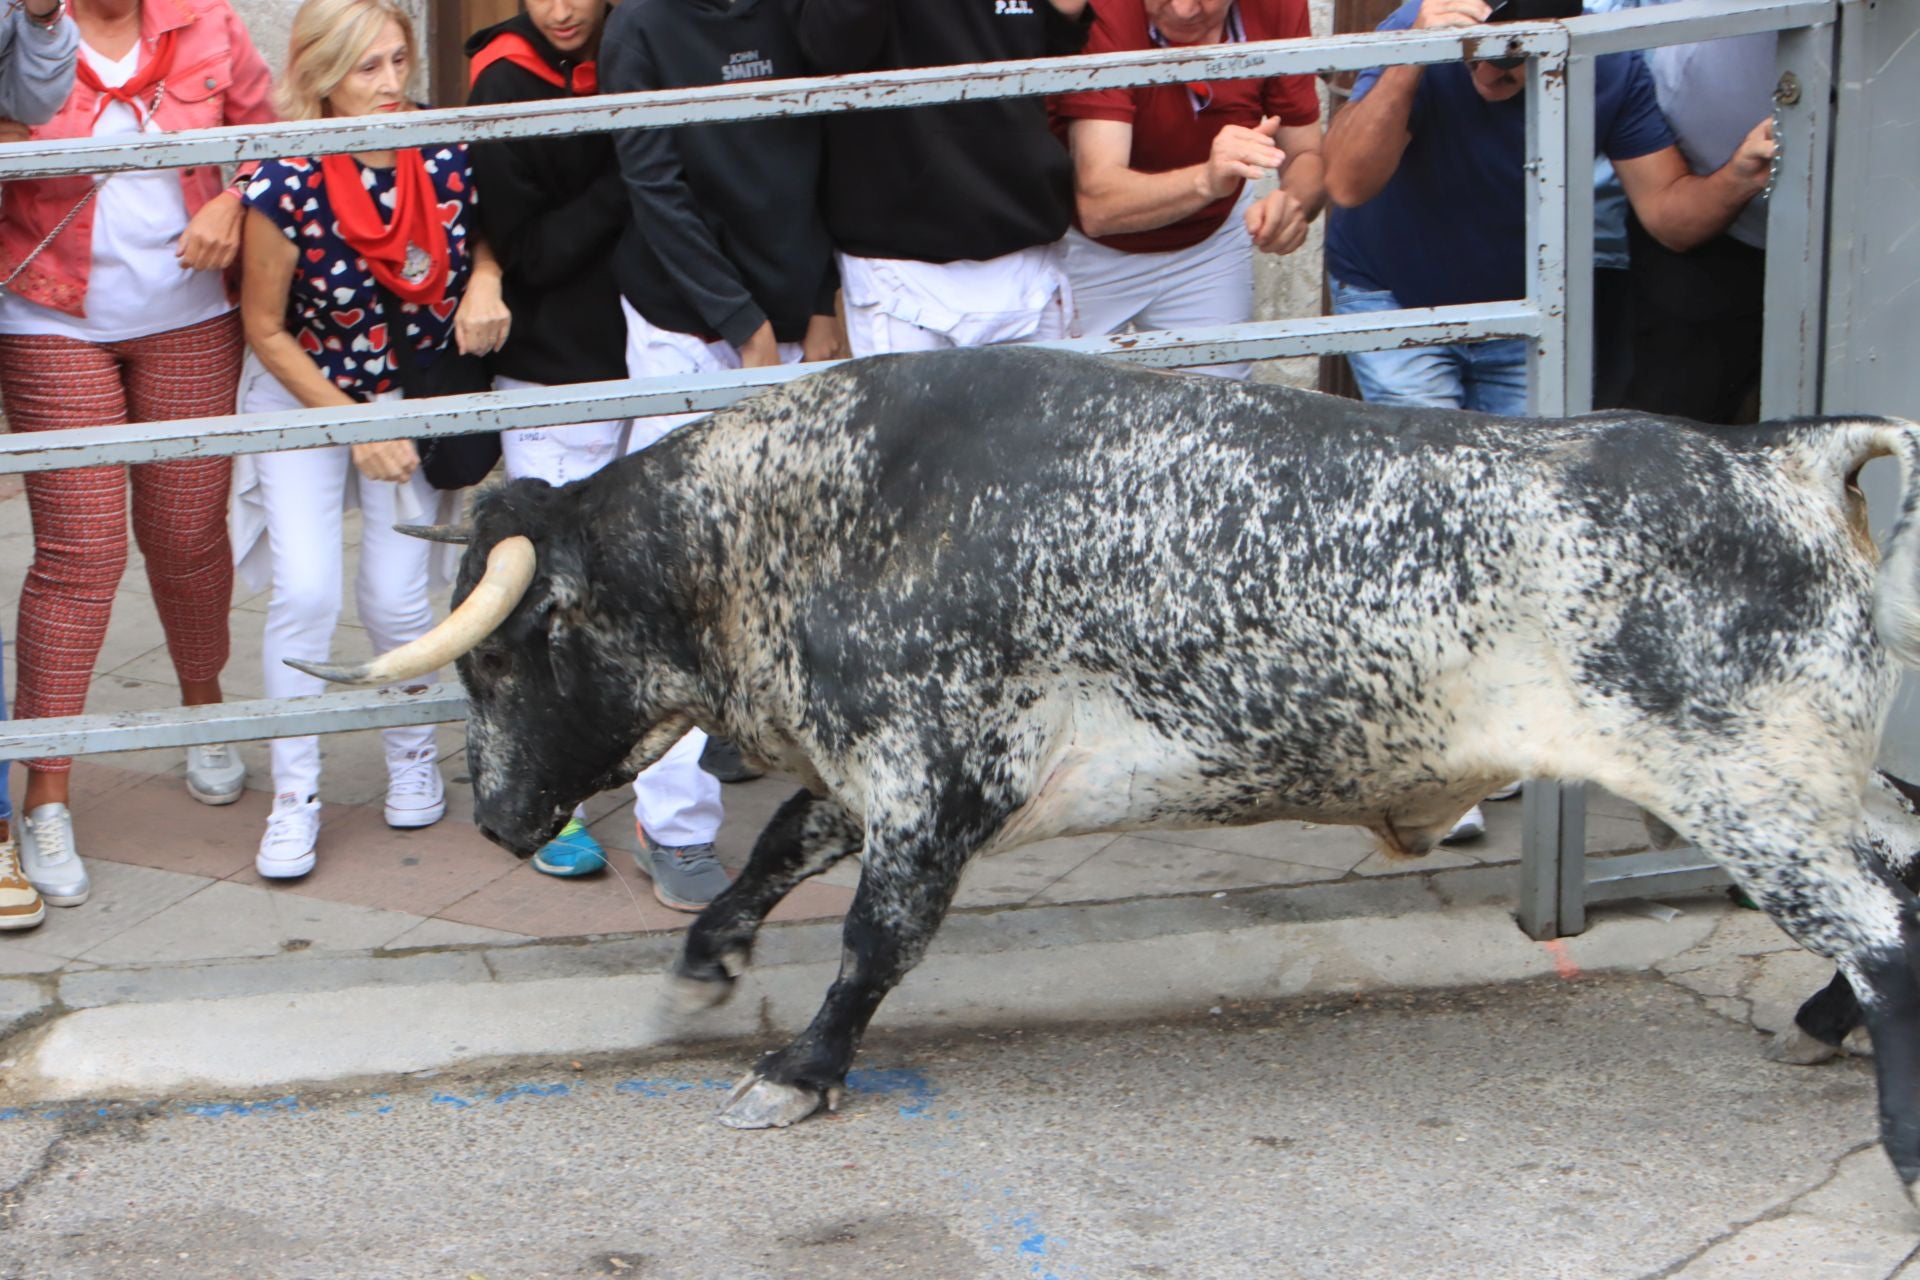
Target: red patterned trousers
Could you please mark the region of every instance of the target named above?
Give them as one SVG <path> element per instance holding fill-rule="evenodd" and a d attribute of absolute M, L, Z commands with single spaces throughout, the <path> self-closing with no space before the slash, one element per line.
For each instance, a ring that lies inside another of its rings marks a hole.
<path fill-rule="evenodd" d="M 33 472 L 25 480 L 34 537 L 34 557 L 22 588 L 16 643 L 18 671 L 14 716 L 19 719 L 79 715 L 107 632 L 111 606 L 128 558 L 128 492 L 130 480 L 132 523 L 176 674 L 184 682 L 217 678 L 228 658 L 233 565 L 226 523 L 231 460 L 223 457 Z M 237 312 L 183 328 L 123 342 L 95 344 L 57 335 L 0 335 L 0 393 L 11 430 L 22 432 L 224 415 L 233 411 L 243 345 Z M 29 761 L 31 768 L 60 773 L 71 766 L 67 758 Z"/>

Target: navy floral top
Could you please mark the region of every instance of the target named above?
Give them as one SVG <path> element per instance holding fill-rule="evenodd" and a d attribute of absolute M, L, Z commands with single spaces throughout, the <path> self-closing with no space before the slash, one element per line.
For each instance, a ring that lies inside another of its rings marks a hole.
<path fill-rule="evenodd" d="M 377 283 L 366 262 L 340 237 L 317 159 L 295 158 L 262 162 L 248 188 L 244 203 L 268 217 L 300 251 L 288 298 L 287 329 L 335 385 L 362 402 L 400 385 Z M 469 232 L 476 224 L 476 200 L 465 145 L 423 149 L 424 164 L 439 200 L 440 215 L 448 233 L 448 284 L 443 302 L 429 305 L 402 304 L 406 339 L 414 344 L 416 366 L 424 367 L 452 343 L 453 319 L 470 273 Z M 386 216 L 392 216 L 394 171 L 359 166 L 362 180 Z"/>

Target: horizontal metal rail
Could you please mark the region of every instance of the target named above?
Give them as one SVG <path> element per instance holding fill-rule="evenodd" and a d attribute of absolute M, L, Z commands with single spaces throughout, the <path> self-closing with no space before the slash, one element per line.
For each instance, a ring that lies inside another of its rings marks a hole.
<path fill-rule="evenodd" d="M 420 437 L 719 409 L 761 389 L 824 369 L 823 363 L 699 375 L 599 382 L 405 401 L 49 431 L 0 437 L 0 474 L 381 441 L 401 436 Z M 1532 337 L 1538 330 L 1538 316 L 1522 302 L 1477 304 L 1201 328 L 1182 333 L 1164 331 L 1042 344 L 1157 367 L 1179 367 L 1507 337 Z"/>
<path fill-rule="evenodd" d="M 462 720 L 467 712 L 464 691 L 455 683 L 439 683 L 398 690 L 362 690 L 314 697 L 234 701 L 208 706 L 158 711 L 126 711 L 95 715 L 0 723 L 0 761 L 91 754 L 111 751 L 204 745 L 366 729 L 377 729 Z"/>
<path fill-rule="evenodd" d="M 79 139 L 15 144 L 0 154 L 0 178 L 106 173 L 441 143 L 669 126 L 1027 96 L 1199 79 L 1227 79 L 1358 70 L 1386 64 L 1430 64 L 1466 57 L 1553 53 L 1600 53 L 1802 26 L 1833 20 L 1834 0 L 1683 0 L 1675 4 L 1567 21 L 1329 36 L 1306 39 L 888 71 L 415 112 L 377 120 L 360 118 L 231 127 L 120 139 Z"/>

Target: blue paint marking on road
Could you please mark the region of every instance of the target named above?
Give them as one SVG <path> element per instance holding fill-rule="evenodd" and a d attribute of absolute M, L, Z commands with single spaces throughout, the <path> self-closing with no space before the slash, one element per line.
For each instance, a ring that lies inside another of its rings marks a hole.
<path fill-rule="evenodd" d="M 470 1101 L 457 1095 L 442 1092 L 432 1095 L 429 1099 L 429 1103 L 452 1106 L 456 1109 L 465 1109 L 473 1105 Z"/>
<path fill-rule="evenodd" d="M 528 1083 L 512 1087 L 499 1093 L 491 1099 L 494 1104 L 501 1104 L 521 1098 L 566 1097 L 572 1092 L 569 1085 L 563 1083 L 543 1084 Z"/>
<path fill-rule="evenodd" d="M 923 1073 L 911 1069 L 893 1068 L 889 1069 L 865 1069 L 849 1071 L 846 1084 L 852 1092 L 886 1096 L 906 1091 L 911 1099 L 898 1107 L 901 1117 L 917 1119 L 929 1117 L 932 1101 L 942 1092 L 929 1082 Z M 958 1112 L 949 1112 L 949 1119 L 957 1118 Z"/>
<path fill-rule="evenodd" d="M 177 1109 L 186 1114 L 205 1117 L 243 1117 L 277 1113 L 297 1113 L 302 1109 L 297 1095 L 286 1095 L 279 1098 L 247 1103 L 205 1103 L 183 1104 Z"/>

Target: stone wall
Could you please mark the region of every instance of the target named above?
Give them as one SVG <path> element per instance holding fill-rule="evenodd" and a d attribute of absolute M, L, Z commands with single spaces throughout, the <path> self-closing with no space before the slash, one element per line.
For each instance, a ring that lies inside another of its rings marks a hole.
<path fill-rule="evenodd" d="M 1256 254 L 1255 279 L 1255 313 L 1259 321 L 1316 316 L 1321 313 L 1322 249 L 1325 215 L 1313 224 L 1306 244 L 1294 254 L 1281 258 Z M 1262 381 L 1278 381 L 1298 386 L 1315 387 L 1318 377 L 1317 358 L 1270 361 L 1256 367 L 1255 378 Z M 1326 35 L 1333 31 L 1333 0 L 1310 0 L 1313 34 Z M 1322 109 L 1324 121 L 1329 105 L 1322 85 Z"/>

